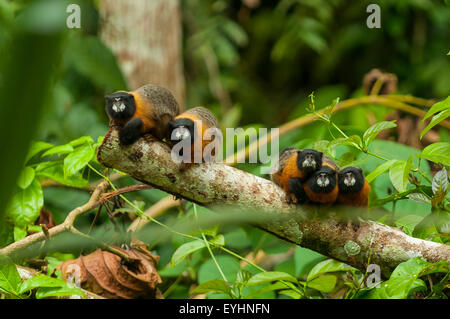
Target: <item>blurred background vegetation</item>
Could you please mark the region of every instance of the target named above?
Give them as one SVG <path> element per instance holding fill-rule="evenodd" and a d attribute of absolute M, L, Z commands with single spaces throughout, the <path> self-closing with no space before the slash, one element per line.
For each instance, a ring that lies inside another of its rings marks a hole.
<path fill-rule="evenodd" d="M 448 97 L 450 90 L 450 4 L 448 0 L 377 1 L 381 8 L 381 29 L 366 28 L 366 7 L 374 1 L 240 0 L 179 0 L 174 12 L 180 14 L 181 54 L 185 90 L 185 101 L 178 101 L 187 108 L 199 105 L 206 106 L 215 113 L 223 127 L 277 127 L 306 113 L 313 91 L 317 109 L 327 106 L 334 100 L 362 96 L 362 77 L 373 68 L 379 68 L 398 75 L 398 93 L 438 100 Z M 1 89 L 2 153 L 18 147 L 15 161 L 21 164 L 31 139 L 58 145 L 65 144 L 82 136 L 90 136 L 95 141 L 107 132 L 108 121 L 104 108 L 104 95 L 117 90 L 135 89 L 121 59 L 101 35 L 102 23 L 101 1 L 54 1 L 0 0 L 0 79 Z M 268 267 L 301 277 L 325 257 L 303 248 L 293 246 L 250 226 L 233 226 L 219 230 L 224 234 L 226 245 L 240 254 L 254 257 L 261 251 L 265 253 Z M 219 276 L 214 264 L 205 252 L 198 252 L 175 267 L 166 267 L 174 251 L 184 240 L 175 237 L 172 242 L 158 244 L 154 249 L 162 257 L 159 266 L 163 278 L 179 278 L 167 295 L 171 297 L 187 297 L 190 284 L 198 279 L 199 283 Z M 363 133 L 371 124 L 384 119 L 395 111 L 379 105 L 364 105 L 334 115 L 334 122 L 351 135 Z M 89 197 L 87 192 L 57 187 L 48 187 L 43 190 L 45 207 L 50 210 L 56 223 L 62 222 L 69 211 L 87 201 Z M 333 139 L 324 123 L 314 123 L 283 136 L 279 148 L 290 146 L 305 147 L 318 146 L 317 141 Z M 395 208 L 398 217 L 409 217 L 399 222 L 413 229 L 430 211 L 429 205 L 402 201 Z M 372 151 L 378 154 L 405 160 L 418 151 L 414 148 L 396 143 L 394 137 L 392 141 L 378 140 L 374 142 Z M 68 3 L 79 3 L 82 9 L 81 29 L 60 29 L 61 21 L 67 17 L 66 8 Z M 128 197 L 145 209 L 168 194 L 157 190 L 136 192 Z M 216 257 L 233 281 L 240 269 L 239 260 L 226 254 Z M 383 162 L 353 151 L 350 162 L 360 165 L 367 173 Z M 393 189 L 388 176 L 381 176 L 374 183 L 374 198 L 387 196 Z M 450 135 L 447 129 L 436 128 L 440 141 L 450 142 Z M 22 85 L 41 82 L 40 92 L 28 91 Z M 168 222 L 182 213 L 173 209 L 161 218 Z M 79 222 L 87 228 L 93 219 L 93 211 Z M 13 159 L 2 159 L 2 172 L 9 170 Z M 257 165 L 239 165 L 243 169 L 258 174 Z M 344 146 L 337 150 L 336 158 L 341 159 L 349 150 Z M 2 190 L 11 193 L 13 184 L 2 181 Z M 20 121 L 34 106 L 37 110 L 29 120 Z M 25 56 L 31 66 L 41 65 L 47 68 L 30 68 L 20 58 Z M 117 182 L 118 186 L 128 185 L 133 180 L 125 178 Z M 15 46 L 27 55 L 17 56 L 10 48 Z M 192 280 L 178 277 L 188 269 Z M 23 133 L 23 138 L 16 143 L 13 135 Z M 393 210 L 392 202 L 383 206 L 388 212 Z M 423 164 L 423 169 L 428 175 L 431 168 Z M 110 223 L 105 215 L 100 224 Z M 259 297 L 272 297 L 271 292 Z M 15 69 L 14 81 L 9 77 Z M 19 96 L 31 98 L 17 101 Z M 170 286 L 168 279 L 164 284 L 166 289 Z M 14 240 L 10 237 L 3 245 Z"/>

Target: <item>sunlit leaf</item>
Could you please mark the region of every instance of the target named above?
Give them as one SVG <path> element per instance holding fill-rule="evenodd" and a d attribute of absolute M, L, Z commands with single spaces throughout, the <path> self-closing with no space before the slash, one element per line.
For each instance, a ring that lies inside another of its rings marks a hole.
<path fill-rule="evenodd" d="M 37 218 L 43 205 L 43 194 L 42 189 L 39 183 L 35 180 L 25 189 L 20 189 L 15 193 L 8 206 L 6 211 L 7 215 L 11 217 L 13 221 L 16 226 L 23 227 L 34 222 Z"/>
<path fill-rule="evenodd" d="M 448 96 L 445 100 L 435 103 L 428 111 L 423 118 L 421 122 L 423 123 L 426 119 L 430 117 L 434 114 L 435 114 L 444 110 L 450 109 L 450 96 Z"/>
<path fill-rule="evenodd" d="M 71 176 L 73 175 L 82 169 L 91 161 L 95 154 L 95 150 L 89 145 L 85 145 L 78 148 L 64 158 L 64 172 L 65 176 Z"/>
<path fill-rule="evenodd" d="M 318 290 L 322 292 L 327 293 L 331 292 L 334 288 L 336 284 L 337 280 L 337 277 L 333 275 L 325 275 L 323 276 L 317 277 L 309 281 L 307 281 L 307 286 L 314 289 Z"/>
<path fill-rule="evenodd" d="M 424 148 L 422 152 L 419 156 L 420 156 L 436 163 L 441 163 L 445 165 L 450 165 L 450 143 L 446 142 L 438 142 L 430 145 Z"/>
<path fill-rule="evenodd" d="M 420 139 L 431 129 L 441 122 L 446 119 L 450 116 L 450 108 L 448 109 L 443 111 L 434 116 L 433 117 L 429 124 L 426 127 L 421 133 L 420 135 Z"/>
<path fill-rule="evenodd" d="M 16 294 L 22 281 L 15 265 L 9 258 L 4 256 L 0 256 L 0 291 L 3 290 L 12 293 Z"/>
<path fill-rule="evenodd" d="M 35 177 L 35 170 L 32 168 L 28 166 L 27 165 L 22 171 L 17 182 L 18 186 L 22 189 L 26 189 L 33 181 Z"/>

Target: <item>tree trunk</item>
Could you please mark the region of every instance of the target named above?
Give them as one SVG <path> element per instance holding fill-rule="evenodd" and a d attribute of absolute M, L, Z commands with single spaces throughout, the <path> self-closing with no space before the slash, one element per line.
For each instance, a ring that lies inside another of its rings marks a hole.
<path fill-rule="evenodd" d="M 101 37 L 117 56 L 121 68 L 127 80 L 130 89 L 135 89 L 145 84 L 150 83 L 168 88 L 174 95 L 183 110 L 185 99 L 185 91 L 182 60 L 181 23 L 181 16 L 179 0 L 100 0 L 101 28 Z"/>

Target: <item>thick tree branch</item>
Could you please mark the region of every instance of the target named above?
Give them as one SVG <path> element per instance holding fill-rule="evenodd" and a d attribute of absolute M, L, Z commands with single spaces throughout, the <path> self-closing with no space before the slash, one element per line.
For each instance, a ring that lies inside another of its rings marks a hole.
<path fill-rule="evenodd" d="M 358 224 L 345 224 L 330 217 L 323 219 L 307 219 L 305 210 L 300 206 L 289 205 L 286 201 L 284 192 L 270 181 L 226 165 L 213 163 L 195 165 L 180 173 L 179 165 L 172 161 L 169 147 L 148 134 L 129 147 L 120 146 L 118 140 L 118 131 L 111 127 L 99 149 L 98 160 L 106 166 L 125 172 L 136 179 L 173 194 L 205 206 L 223 205 L 248 211 L 277 213 L 282 219 L 278 222 L 260 222 L 257 226 L 284 239 L 364 270 L 370 257 L 370 262 L 380 266 L 386 276 L 400 263 L 416 256 L 422 257 L 432 263 L 444 259 L 450 261 L 450 246 L 440 244 L 410 237 L 401 231 L 373 221 L 362 221 Z"/>

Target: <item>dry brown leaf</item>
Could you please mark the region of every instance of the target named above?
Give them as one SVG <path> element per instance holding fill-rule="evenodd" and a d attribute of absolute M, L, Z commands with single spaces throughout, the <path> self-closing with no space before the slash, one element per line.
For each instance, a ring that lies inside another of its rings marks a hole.
<path fill-rule="evenodd" d="M 121 298 L 125 299 L 146 298 L 157 298 L 161 296 L 156 286 L 161 283 L 161 279 L 156 269 L 159 257 L 152 254 L 145 248 L 140 247 L 128 249 L 115 248 L 120 250 L 131 258 L 138 260 L 131 265 L 122 262 L 120 257 L 107 251 L 103 251 L 99 249 L 86 256 L 81 256 L 74 260 L 69 260 L 58 265 L 57 269 L 61 270 L 64 281 L 74 276 L 78 281 L 82 288 L 104 297 L 114 299 Z"/>

